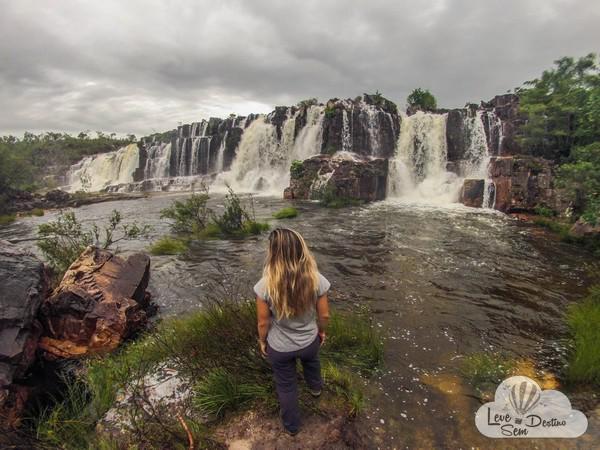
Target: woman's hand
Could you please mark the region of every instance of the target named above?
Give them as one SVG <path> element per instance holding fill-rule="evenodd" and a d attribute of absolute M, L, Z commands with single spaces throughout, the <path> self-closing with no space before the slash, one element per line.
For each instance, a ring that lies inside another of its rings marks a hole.
<path fill-rule="evenodd" d="M 259 340 L 259 347 L 261 355 L 266 358 L 267 357 L 266 344 L 267 346 L 266 341 Z"/>
<path fill-rule="evenodd" d="M 326 333 L 324 331 L 320 331 L 318 334 L 320 339 L 320 346 L 321 348 L 324 344 L 326 340 Z"/>

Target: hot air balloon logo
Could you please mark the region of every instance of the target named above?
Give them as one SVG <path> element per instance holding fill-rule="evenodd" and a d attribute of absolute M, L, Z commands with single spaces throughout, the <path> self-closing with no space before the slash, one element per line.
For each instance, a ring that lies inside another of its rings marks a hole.
<path fill-rule="evenodd" d="M 524 380 L 519 383 L 514 384 L 510 390 L 509 401 L 512 407 L 517 414 L 515 421 L 516 424 L 521 424 L 524 416 L 539 403 L 541 396 L 541 391 L 539 387 L 536 383 L 529 380 Z"/>

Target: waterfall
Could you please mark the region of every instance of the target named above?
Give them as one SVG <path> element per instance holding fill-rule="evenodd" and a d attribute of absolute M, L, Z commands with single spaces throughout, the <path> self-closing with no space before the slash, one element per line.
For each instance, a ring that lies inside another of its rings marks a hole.
<path fill-rule="evenodd" d="M 457 176 L 446 169 L 447 161 L 446 122 L 447 114 L 439 114 L 425 113 L 420 111 L 413 115 L 402 117 L 399 138 L 395 157 L 390 162 L 388 181 L 388 196 L 413 201 L 422 201 L 434 203 L 451 203 L 457 201 L 460 188 L 460 183 Z"/>
<path fill-rule="evenodd" d="M 67 174 L 68 185 L 68 190 L 72 192 L 83 190 L 86 191 L 99 191 L 113 184 L 128 183 L 133 182 L 133 175 L 139 164 L 139 150 L 137 144 L 130 144 L 115 151 L 86 157 L 76 164 L 72 166 Z"/>
<path fill-rule="evenodd" d="M 465 119 L 464 123 L 468 144 L 464 157 L 465 161 L 463 169 L 463 174 L 465 178 L 475 178 L 485 180 L 483 204 L 483 208 L 493 208 L 496 198 L 492 198 L 493 184 L 490 178 L 489 171 L 490 154 L 489 149 L 489 142 L 486 136 L 483 120 L 483 112 L 478 111 L 475 115 L 470 116 Z"/>
<path fill-rule="evenodd" d="M 316 105 L 310 107 L 307 112 L 307 120 L 306 124 L 295 138 L 296 121 L 299 111 L 292 114 L 289 110 L 287 118 L 281 127 L 281 138 L 278 140 L 276 126 L 270 123 L 264 115 L 260 116 L 245 129 L 235 158 L 229 171 L 218 175 L 214 185 L 217 190 L 222 189 L 225 183 L 229 184 L 234 190 L 244 192 L 260 192 L 265 194 L 280 195 L 283 190 L 289 183 L 289 168 L 293 160 L 303 160 L 320 152 L 322 133 L 322 123 L 324 115 L 324 107 Z"/>
<path fill-rule="evenodd" d="M 165 178 L 169 176 L 169 163 L 171 155 L 171 143 L 164 143 L 161 142 L 151 145 L 147 151 L 147 159 L 143 177 L 146 179 Z"/>

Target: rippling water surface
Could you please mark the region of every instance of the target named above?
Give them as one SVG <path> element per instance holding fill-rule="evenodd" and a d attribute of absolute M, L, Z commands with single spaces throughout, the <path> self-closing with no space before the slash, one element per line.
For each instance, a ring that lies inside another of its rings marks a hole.
<path fill-rule="evenodd" d="M 584 295 L 595 263 L 592 257 L 577 247 L 559 242 L 553 236 L 496 212 L 480 211 L 458 206 L 446 208 L 394 203 L 385 201 L 361 207 L 336 210 L 321 208 L 311 203 L 296 204 L 301 214 L 295 219 L 270 221 L 272 225 L 290 226 L 302 233 L 316 255 L 320 270 L 333 284 L 330 296 L 334 308 L 352 308 L 363 304 L 373 310 L 375 322 L 385 337 L 385 370 L 368 389 L 369 405 L 361 424 L 365 433 L 372 433 L 381 448 L 501 446 L 506 442 L 494 442 L 481 436 L 474 427 L 474 415 L 480 403 L 459 378 L 460 363 L 465 354 L 483 351 L 497 351 L 536 361 L 539 368 L 555 371 L 560 367 L 565 329 L 562 316 L 568 304 Z M 251 287 L 260 275 L 266 247 L 267 234 L 244 240 L 213 240 L 195 243 L 187 257 L 160 256 L 152 258 L 151 290 L 164 315 L 183 314 L 202 305 L 217 280 L 227 287 L 233 285 L 251 295 Z M 136 220 L 154 226 L 149 240 L 122 243 L 123 250 L 145 249 L 151 241 L 168 232 L 168 223 L 160 219 L 160 210 L 183 194 L 151 196 L 145 199 L 84 206 L 75 211 L 87 224 L 106 218 L 114 207 L 121 210 L 127 220 Z M 53 211 L 40 218 L 26 218 L 0 230 L 0 238 L 21 240 L 20 245 L 34 249 L 34 242 L 26 240 L 34 235 L 36 225 L 56 216 Z M 259 197 L 254 200 L 258 219 L 268 219 L 274 211 L 291 203 L 280 199 Z M 562 441 L 562 446 L 588 445 L 599 436 L 597 421 L 591 421 L 587 437 L 576 441 Z M 536 446 L 555 448 L 558 443 L 541 441 Z M 222 208 L 222 197 L 210 200 L 215 208 Z M 532 442 L 518 441 L 519 446 L 526 447 Z"/>

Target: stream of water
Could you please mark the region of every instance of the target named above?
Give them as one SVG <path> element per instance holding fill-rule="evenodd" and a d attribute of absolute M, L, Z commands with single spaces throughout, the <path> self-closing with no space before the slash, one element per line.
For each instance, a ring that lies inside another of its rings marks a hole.
<path fill-rule="evenodd" d="M 382 448 L 427 447 L 502 447 L 503 442 L 493 442 L 477 433 L 473 418 L 480 403 L 460 379 L 458 370 L 465 355 L 475 352 L 492 351 L 535 361 L 538 368 L 554 371 L 561 366 L 565 328 L 562 315 L 567 305 L 583 296 L 595 261 L 580 248 L 560 242 L 547 233 L 490 210 L 476 210 L 460 206 L 442 207 L 388 201 L 333 211 L 309 202 L 294 205 L 301 211 L 297 220 L 272 220 L 271 225 L 291 226 L 303 234 L 315 254 L 322 273 L 333 283 L 330 294 L 333 310 L 368 306 L 385 339 L 385 369 L 368 387 L 368 406 L 360 425 Z M 237 286 L 250 297 L 252 284 L 260 276 L 267 240 L 267 235 L 241 240 L 211 240 L 195 243 L 187 256 L 153 256 L 150 289 L 163 315 L 184 314 L 202 306 L 214 280 Z M 138 200 L 87 205 L 76 210 L 77 216 L 87 224 L 106 218 L 114 207 L 126 217 L 154 226 L 149 240 L 124 242 L 121 250 L 143 250 L 153 240 L 170 232 L 168 223 L 160 219 L 160 210 L 185 194 L 161 194 Z M 32 237 L 38 224 L 53 219 L 57 212 L 49 212 L 43 217 L 25 218 L 0 229 L 1 239 L 24 239 L 19 245 L 35 249 Z M 269 219 L 273 212 L 291 203 L 274 197 L 257 197 L 254 202 L 258 219 Z M 597 421 L 591 420 L 587 434 L 575 442 L 584 446 L 600 435 Z M 222 197 L 216 195 L 210 200 L 214 208 L 222 207 Z M 557 448 L 557 441 L 535 443 L 539 447 Z M 566 449 L 575 443 L 563 440 Z"/>

